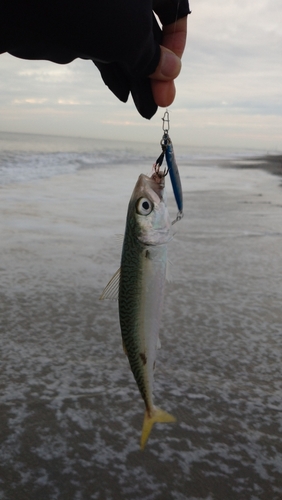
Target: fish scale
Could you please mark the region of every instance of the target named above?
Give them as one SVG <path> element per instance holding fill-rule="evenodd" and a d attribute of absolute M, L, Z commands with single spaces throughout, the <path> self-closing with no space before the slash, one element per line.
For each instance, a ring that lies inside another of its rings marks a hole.
<path fill-rule="evenodd" d="M 119 294 L 119 316 L 123 342 L 129 361 L 131 368 L 140 392 L 144 400 L 147 401 L 147 393 L 143 375 L 143 362 L 139 352 L 141 348 L 138 336 L 138 332 L 140 327 L 140 321 L 138 313 L 139 307 L 139 298 L 141 294 L 141 277 L 138 271 L 141 267 L 141 262 L 143 249 L 140 244 L 136 243 L 128 234 L 125 237 L 124 246 L 122 254 Z M 131 241 L 128 245 L 128 240 Z"/>

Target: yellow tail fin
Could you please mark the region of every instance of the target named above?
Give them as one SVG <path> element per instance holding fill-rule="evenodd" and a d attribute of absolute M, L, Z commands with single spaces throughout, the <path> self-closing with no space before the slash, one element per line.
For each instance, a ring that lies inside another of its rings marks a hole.
<path fill-rule="evenodd" d="M 174 417 L 168 413 L 156 407 L 154 407 L 153 415 L 149 416 L 147 410 L 145 413 L 143 425 L 140 446 L 141 444 L 141 450 L 143 450 L 144 449 L 154 423 L 165 423 L 174 422 L 176 421 L 175 417 Z"/>

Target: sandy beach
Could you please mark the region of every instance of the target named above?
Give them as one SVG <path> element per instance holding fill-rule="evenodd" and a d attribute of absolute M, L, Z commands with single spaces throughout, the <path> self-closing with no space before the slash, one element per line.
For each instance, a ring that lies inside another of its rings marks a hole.
<path fill-rule="evenodd" d="M 229 166 L 233 168 L 248 169 L 261 169 L 275 175 L 282 176 L 282 154 L 265 154 L 267 155 L 257 156 L 235 160 L 229 162 Z"/>
<path fill-rule="evenodd" d="M 140 451 L 139 444 L 144 408 L 122 349 L 116 302 L 98 301 L 101 291 L 119 266 L 120 242 L 115 235 L 123 233 L 127 203 L 139 172 L 147 173 L 143 165 L 116 167 L 108 166 L 26 183 L 3 186 L 0 191 L 1 314 L 0 333 L 1 355 L 0 392 L 0 500 L 165 500 L 280 500 L 282 496 L 282 194 L 279 178 L 262 170 L 185 166 L 181 170 L 184 190 L 185 218 L 175 226 L 175 236 L 169 248 L 173 279 L 167 286 L 161 333 L 161 343 L 155 379 L 155 399 L 157 404 L 177 417 L 176 424 L 155 426 L 145 451 Z M 170 193 L 170 211 L 173 218 L 176 210 Z"/>

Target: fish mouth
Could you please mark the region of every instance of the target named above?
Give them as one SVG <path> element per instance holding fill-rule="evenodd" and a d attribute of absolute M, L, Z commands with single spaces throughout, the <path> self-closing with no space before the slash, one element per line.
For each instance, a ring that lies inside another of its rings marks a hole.
<path fill-rule="evenodd" d="M 159 171 L 155 171 L 150 178 L 151 179 L 157 184 L 159 185 L 161 189 L 164 189 L 165 185 L 165 178 L 166 174 L 164 171 L 158 170 Z"/>
<path fill-rule="evenodd" d="M 141 197 L 145 195 L 150 195 L 153 202 L 159 204 L 163 200 L 164 186 L 164 181 L 160 176 L 160 182 L 154 179 L 155 173 L 150 177 L 144 174 L 140 174 L 140 175 L 135 186 L 134 193 L 133 193 L 135 197 Z"/>

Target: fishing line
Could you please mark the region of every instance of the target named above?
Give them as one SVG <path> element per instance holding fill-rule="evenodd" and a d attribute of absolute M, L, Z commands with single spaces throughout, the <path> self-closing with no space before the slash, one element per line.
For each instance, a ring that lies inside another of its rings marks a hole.
<path fill-rule="evenodd" d="M 175 159 L 173 146 L 171 140 L 169 136 L 170 122 L 168 109 L 167 108 L 162 119 L 163 123 L 162 127 L 163 131 L 163 135 L 161 141 L 160 141 L 162 152 L 156 161 L 154 165 L 155 173 L 158 174 L 161 166 L 165 157 L 166 158 L 167 168 L 162 175 L 166 175 L 169 173 L 172 185 L 174 195 L 178 210 L 176 218 L 172 223 L 173 224 L 179 221 L 183 216 L 183 198 L 181 182 L 178 167 Z M 176 29 L 176 25 L 178 18 L 179 8 L 180 4 L 180 0 L 178 0 L 177 5 L 173 31 L 171 41 L 171 46 L 173 46 L 173 42 L 175 37 Z"/>

